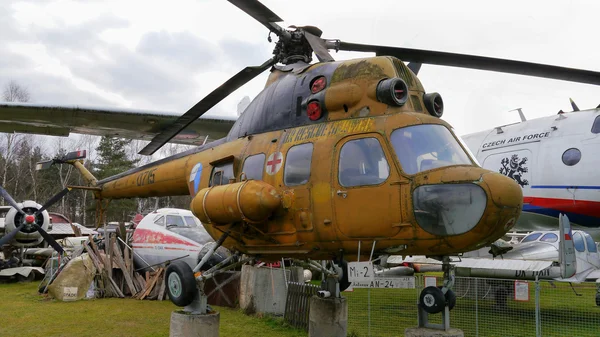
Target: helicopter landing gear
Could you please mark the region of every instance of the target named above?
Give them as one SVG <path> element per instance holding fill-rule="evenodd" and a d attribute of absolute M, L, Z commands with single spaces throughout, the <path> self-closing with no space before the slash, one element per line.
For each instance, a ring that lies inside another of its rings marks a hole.
<path fill-rule="evenodd" d="M 442 269 L 444 273 L 444 277 L 443 286 L 439 287 L 431 286 L 424 288 L 420 294 L 418 306 L 418 316 L 419 328 L 428 328 L 448 331 L 450 328 L 450 312 L 454 307 L 456 303 L 456 295 L 451 289 L 455 280 L 455 275 L 454 266 L 450 264 L 450 259 L 447 255 L 442 258 Z M 428 314 L 434 314 L 442 312 L 442 324 L 434 324 L 428 322 Z"/>

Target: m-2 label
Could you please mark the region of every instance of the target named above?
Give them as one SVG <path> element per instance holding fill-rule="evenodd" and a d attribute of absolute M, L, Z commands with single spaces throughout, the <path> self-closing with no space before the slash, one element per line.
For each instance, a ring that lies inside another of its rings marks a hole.
<path fill-rule="evenodd" d="M 351 283 L 357 282 L 362 283 L 369 282 L 373 280 L 375 275 L 373 266 L 372 262 L 366 261 L 368 262 L 352 262 L 348 263 L 348 278 Z"/>

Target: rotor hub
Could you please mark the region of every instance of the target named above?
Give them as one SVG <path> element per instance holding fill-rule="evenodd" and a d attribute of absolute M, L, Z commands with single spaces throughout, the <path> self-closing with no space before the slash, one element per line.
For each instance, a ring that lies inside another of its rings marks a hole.
<path fill-rule="evenodd" d="M 25 218 L 25 222 L 28 224 L 32 224 L 35 220 L 35 217 L 32 215 L 27 215 Z"/>

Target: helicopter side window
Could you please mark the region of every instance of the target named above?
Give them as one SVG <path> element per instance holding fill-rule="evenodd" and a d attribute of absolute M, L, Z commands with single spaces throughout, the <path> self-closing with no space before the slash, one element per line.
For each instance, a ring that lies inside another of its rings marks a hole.
<path fill-rule="evenodd" d="M 600 133 L 600 115 L 598 117 L 597 115 L 594 121 L 593 124 L 591 131 L 592 133 L 596 134 Z"/>
<path fill-rule="evenodd" d="M 342 147 L 340 152 L 338 172 L 338 177 L 340 185 L 345 187 L 349 187 L 365 185 L 377 185 L 384 182 L 389 176 L 389 166 L 380 143 L 376 138 L 363 138 L 346 142 Z"/>
<path fill-rule="evenodd" d="M 455 165 L 474 165 L 468 155 L 450 131 L 444 125 L 430 124 L 424 124 L 405 127 L 394 130 L 391 134 L 390 139 L 404 172 L 408 174 L 413 174 L 432 169 Z"/>
<path fill-rule="evenodd" d="M 186 227 L 186 225 L 183 220 L 181 216 L 175 215 L 167 215 L 166 218 L 166 226 L 167 228 L 176 227 Z"/>
<path fill-rule="evenodd" d="M 295 145 L 288 150 L 284 169 L 284 184 L 288 186 L 293 186 L 305 184 L 309 181 L 311 167 L 313 148 L 313 143 L 305 143 L 303 144 Z"/>
<path fill-rule="evenodd" d="M 585 251 L 585 247 L 584 240 L 581 234 L 579 233 L 575 233 L 573 236 L 574 245 L 575 249 L 579 252 L 583 252 Z"/>
<path fill-rule="evenodd" d="M 597 252 L 597 248 L 596 244 L 593 239 L 588 233 L 584 233 L 584 235 L 586 242 L 587 248 L 590 253 L 595 253 Z"/>
<path fill-rule="evenodd" d="M 233 164 L 234 163 L 230 162 L 225 163 L 214 166 L 212 173 L 211 180 L 209 186 L 214 186 L 228 184 L 230 179 L 234 179 L 233 168 Z"/>
<path fill-rule="evenodd" d="M 262 154 L 258 154 L 250 156 L 245 159 L 242 171 L 244 174 L 246 179 L 249 180 L 253 179 L 254 180 L 262 180 L 263 171 L 264 171 L 265 154 L 261 153 Z"/>

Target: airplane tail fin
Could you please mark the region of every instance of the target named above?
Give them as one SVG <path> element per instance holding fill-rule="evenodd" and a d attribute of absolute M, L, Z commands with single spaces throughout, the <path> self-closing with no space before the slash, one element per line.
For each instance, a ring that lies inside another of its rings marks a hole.
<path fill-rule="evenodd" d="M 568 218 L 565 214 L 560 214 L 559 217 L 560 239 L 559 244 L 559 259 L 561 270 L 561 278 L 569 278 L 576 274 L 576 258 L 574 246 L 571 226 Z"/>

